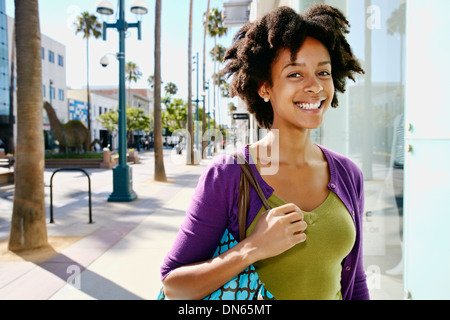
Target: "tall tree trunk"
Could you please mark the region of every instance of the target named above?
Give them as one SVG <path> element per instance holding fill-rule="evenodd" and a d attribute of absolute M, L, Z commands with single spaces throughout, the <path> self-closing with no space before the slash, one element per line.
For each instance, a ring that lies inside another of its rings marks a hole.
<path fill-rule="evenodd" d="M 15 18 L 17 57 L 17 124 L 18 128 L 16 152 L 15 179 L 15 190 L 9 242 L 9 250 L 21 250 L 38 248 L 48 244 L 46 225 L 44 181 L 44 151 L 42 77 L 41 54 L 41 39 L 38 4 L 38 0 L 15 0 Z"/>
<path fill-rule="evenodd" d="M 154 74 L 155 78 L 154 87 L 154 140 L 155 160 L 154 179 L 157 181 L 167 181 L 164 164 L 163 146 L 162 137 L 162 123 L 161 100 L 161 19 L 162 5 L 161 0 L 156 0 L 155 7 L 155 49 L 154 53 L 155 57 L 155 67 Z"/>
<path fill-rule="evenodd" d="M 372 130 L 373 115 L 372 108 L 372 33 L 371 29 L 366 24 L 365 31 L 365 57 L 364 64 L 365 62 L 364 91 L 364 129 L 363 134 L 364 140 L 363 148 L 362 169 L 365 180 L 372 180 L 373 174 L 373 153 Z M 372 4 L 372 0 L 365 0 L 365 8 L 369 8 Z"/>
<path fill-rule="evenodd" d="M 210 9 L 210 0 L 208 0 L 207 5 L 205 20 L 203 40 L 203 77 L 202 81 L 203 95 L 203 104 L 202 135 L 202 158 L 204 158 L 204 152 L 205 148 L 207 148 L 209 141 L 204 141 L 205 133 L 207 129 L 206 120 L 207 116 L 206 107 L 206 56 L 206 41 L 208 26 L 208 17 Z"/>
<path fill-rule="evenodd" d="M 216 107 L 217 109 L 216 100 L 216 82 L 214 78 L 213 80 L 213 100 L 214 118 L 214 128 L 216 128 Z M 217 36 L 214 36 L 214 74 L 216 77 L 217 61 Z"/>
<path fill-rule="evenodd" d="M 190 164 L 194 164 L 194 152 L 193 148 L 194 142 L 193 126 L 192 103 L 192 31 L 193 9 L 193 0 L 190 0 L 189 21 L 188 49 L 188 125 L 189 141 L 187 141 L 188 147 L 188 161 Z"/>
<path fill-rule="evenodd" d="M 86 37 L 86 43 L 87 53 L 86 51 L 87 59 L 87 104 L 87 127 L 90 134 L 91 134 L 91 119 L 90 112 L 91 110 L 90 93 L 89 68 L 90 70 L 89 61 L 89 37 Z"/>

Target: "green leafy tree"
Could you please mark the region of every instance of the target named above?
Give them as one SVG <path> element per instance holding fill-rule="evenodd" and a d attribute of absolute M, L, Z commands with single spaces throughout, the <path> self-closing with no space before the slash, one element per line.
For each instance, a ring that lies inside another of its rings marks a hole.
<path fill-rule="evenodd" d="M 150 117 L 144 114 L 143 110 L 139 108 L 127 108 L 126 112 L 127 116 L 127 132 L 129 144 L 133 145 L 134 135 L 135 132 L 139 132 L 143 131 L 148 132 L 150 131 Z"/>
<path fill-rule="evenodd" d="M 91 37 L 98 38 L 102 35 L 102 24 L 98 21 L 96 16 L 84 10 L 76 19 L 74 23 L 75 29 L 75 34 L 82 33 L 85 40 L 86 38 L 86 45 L 87 77 L 87 104 L 88 102 L 87 111 L 88 126 L 89 132 L 91 127 L 90 122 L 90 110 L 91 106 L 90 101 L 89 71 L 90 70 L 89 61 L 89 40 Z"/>
<path fill-rule="evenodd" d="M 139 108 L 133 108 L 127 107 L 126 114 L 127 132 L 128 142 L 132 141 L 132 138 L 135 131 L 140 132 L 140 131 L 149 132 L 152 128 L 152 118 L 149 116 L 144 114 L 143 110 Z M 108 130 L 113 137 L 117 135 L 118 129 L 118 114 L 117 110 L 111 110 L 99 116 L 97 120 L 103 126 Z"/>
<path fill-rule="evenodd" d="M 178 88 L 175 83 L 169 82 L 164 86 L 165 92 L 165 96 L 162 100 L 162 102 L 165 106 L 165 110 L 162 111 L 162 127 L 170 132 L 173 132 L 178 129 L 185 128 L 187 119 L 187 104 L 181 99 L 173 99 L 173 95 L 174 95 L 178 92 Z"/>
<path fill-rule="evenodd" d="M 101 125 L 107 129 L 110 135 L 114 138 L 117 136 L 118 132 L 118 112 L 114 110 L 107 111 L 109 112 L 104 113 L 97 118 L 97 120 Z"/>
<path fill-rule="evenodd" d="M 166 108 L 162 114 L 162 121 L 163 127 L 168 129 L 170 132 L 174 132 L 175 130 L 182 129 L 186 129 L 187 119 L 187 113 L 188 107 L 186 102 L 181 99 L 174 99 L 166 104 Z"/>

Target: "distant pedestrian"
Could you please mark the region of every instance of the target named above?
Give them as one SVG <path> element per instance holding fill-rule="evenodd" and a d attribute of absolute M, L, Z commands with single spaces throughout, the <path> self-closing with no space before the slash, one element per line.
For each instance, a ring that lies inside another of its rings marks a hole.
<path fill-rule="evenodd" d="M 363 71 L 355 57 L 345 37 L 349 27 L 348 21 L 340 10 L 319 3 L 300 15 L 288 7 L 279 7 L 258 20 L 247 24 L 238 32 L 225 56 L 225 73 L 232 77 L 231 94 L 244 100 L 250 113 L 254 114 L 260 126 L 270 131 L 263 139 L 240 150 L 248 162 L 272 209 L 266 210 L 256 192 L 251 188 L 247 224 L 247 237 L 229 250 L 214 258 L 213 254 L 226 229 L 238 240 L 238 201 L 241 167 L 234 164 L 231 156 L 223 156 L 222 161 L 215 161 L 202 175 L 174 244 L 167 256 L 161 269 L 164 292 L 168 299 L 202 299 L 222 286 L 249 266 L 253 265 L 266 289 L 277 299 L 329 299 L 369 299 L 362 253 L 362 220 L 364 208 L 363 176 L 358 167 L 347 158 L 312 142 L 311 131 L 321 126 L 326 112 L 329 108 L 338 106 L 336 91 L 344 92 L 346 80 Z"/>

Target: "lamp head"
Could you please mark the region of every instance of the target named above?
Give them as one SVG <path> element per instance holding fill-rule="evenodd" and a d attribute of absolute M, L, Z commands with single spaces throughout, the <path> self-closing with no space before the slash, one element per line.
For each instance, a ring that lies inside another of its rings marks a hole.
<path fill-rule="evenodd" d="M 108 1 L 106 0 L 102 0 L 97 2 L 97 7 L 96 12 L 102 15 L 111 15 L 114 13 L 114 9 L 112 4 Z"/>
<path fill-rule="evenodd" d="M 144 15 L 148 13 L 148 7 L 144 0 L 134 0 L 131 5 L 131 9 L 130 7 L 131 12 L 137 15 Z"/>

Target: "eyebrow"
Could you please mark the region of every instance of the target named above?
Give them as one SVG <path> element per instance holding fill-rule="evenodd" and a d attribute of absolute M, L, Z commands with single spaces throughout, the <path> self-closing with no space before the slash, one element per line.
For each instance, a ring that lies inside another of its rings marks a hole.
<path fill-rule="evenodd" d="M 307 65 L 304 63 L 291 62 L 287 64 L 283 67 L 283 70 L 287 68 L 287 67 L 294 66 L 304 67 Z M 331 65 L 331 61 L 324 61 L 319 63 L 318 62 L 318 66 L 321 66 L 329 64 Z"/>

